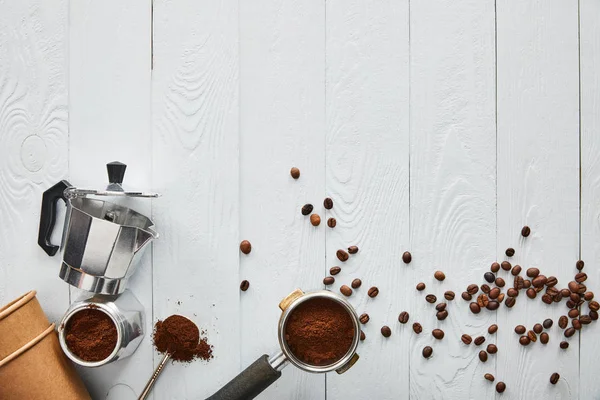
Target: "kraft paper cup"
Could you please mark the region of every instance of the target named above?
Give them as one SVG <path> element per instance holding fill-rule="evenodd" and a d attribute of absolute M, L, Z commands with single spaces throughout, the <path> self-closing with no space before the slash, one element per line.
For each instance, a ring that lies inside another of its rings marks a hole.
<path fill-rule="evenodd" d="M 46 399 L 89 400 L 90 396 L 70 361 L 66 357 L 60 347 L 54 325 L 49 323 L 36 297 L 36 291 L 31 291 L 0 308 L 0 399 Z"/>

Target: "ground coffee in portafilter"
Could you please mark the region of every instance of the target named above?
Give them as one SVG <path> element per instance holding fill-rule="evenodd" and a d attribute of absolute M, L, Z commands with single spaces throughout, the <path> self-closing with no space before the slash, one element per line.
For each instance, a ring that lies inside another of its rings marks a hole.
<path fill-rule="evenodd" d="M 105 313 L 95 308 L 88 308 L 75 313 L 67 322 L 65 329 L 65 339 L 67 346 L 72 353 L 82 360 L 88 362 L 96 362 L 104 360 L 112 353 L 116 346 L 117 342 L 117 330 L 115 325 L 111 318 Z"/>
<path fill-rule="evenodd" d="M 323 366 L 330 365 L 340 360 L 347 354 L 353 343 L 354 335 L 354 325 L 350 314 L 342 305 L 335 301 L 323 298 L 314 298 L 304 302 L 294 309 L 288 318 L 285 328 L 285 340 L 292 353 L 300 360 L 308 364 L 316 366 Z"/>
<path fill-rule="evenodd" d="M 153 337 L 154 344 L 158 352 L 165 353 L 171 353 L 171 358 L 176 361 L 180 361 L 189 362 L 197 358 L 207 360 L 212 358 L 213 347 L 209 345 L 206 338 L 200 338 L 200 333 L 198 328 L 192 321 L 185 317 L 178 315 L 173 315 L 162 321 L 158 321 L 155 326 Z"/>

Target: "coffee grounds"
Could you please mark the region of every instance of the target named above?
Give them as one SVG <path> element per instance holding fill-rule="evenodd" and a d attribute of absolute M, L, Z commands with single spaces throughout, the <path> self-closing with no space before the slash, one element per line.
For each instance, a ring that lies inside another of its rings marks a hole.
<path fill-rule="evenodd" d="M 297 307 L 288 318 L 285 329 L 285 338 L 288 346 L 294 355 L 300 360 L 311 365 L 320 366 L 330 365 L 338 361 L 345 356 L 352 345 L 354 336 L 354 325 L 348 312 L 343 306 L 336 302 L 328 299 L 317 298 L 303 302 Z"/>
<path fill-rule="evenodd" d="M 115 325 L 111 318 L 105 313 L 96 308 L 88 308 L 74 314 L 68 321 L 65 328 L 65 338 L 67 346 L 72 353 L 82 360 L 89 362 L 95 362 L 105 360 L 113 351 L 117 343 L 117 330 Z"/>
<path fill-rule="evenodd" d="M 200 338 L 200 333 L 196 325 L 187 318 L 179 315 L 173 315 L 162 321 L 158 321 L 155 325 L 153 340 L 157 351 L 164 353 L 171 353 L 171 358 L 176 361 L 190 362 L 196 358 L 207 360 L 212 358 L 213 347 L 209 345 L 206 338 Z"/>

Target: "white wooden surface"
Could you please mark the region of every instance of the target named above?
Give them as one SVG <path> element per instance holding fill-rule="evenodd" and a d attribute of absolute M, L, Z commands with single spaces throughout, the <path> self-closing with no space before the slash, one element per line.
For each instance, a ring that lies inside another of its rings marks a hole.
<path fill-rule="evenodd" d="M 105 182 L 104 163 L 118 159 L 127 163 L 126 185 L 162 192 L 160 200 L 127 203 L 154 218 L 161 236 L 139 266 L 130 288 L 146 308 L 148 333 L 155 321 L 176 312 L 189 316 L 205 331 L 216 348 L 214 361 L 168 366 L 152 394 L 155 399 L 205 398 L 261 354 L 275 352 L 279 300 L 294 288 L 323 288 L 322 279 L 337 262 L 334 251 L 356 243 L 361 251 L 343 266 L 332 291 L 358 277 L 364 282 L 350 299 L 357 309 L 372 316 L 359 349 L 361 360 L 346 374 L 311 375 L 288 366 L 280 380 L 260 397 L 266 399 L 431 399 L 531 398 L 600 399 L 600 381 L 596 378 L 600 328 L 596 322 L 571 339 L 568 351 L 558 349 L 562 336 L 555 323 L 566 307 L 529 300 L 521 293 L 514 308 L 472 315 L 459 295 L 469 283 L 482 283 L 482 274 L 512 246 L 517 250 L 511 262 L 557 276 L 561 287 L 571 280 L 579 257 L 586 261 L 587 286 L 598 293 L 600 252 L 600 5 L 596 0 L 370 1 L 192 1 L 0 0 L 0 305 L 34 287 L 50 319 L 56 322 L 79 293 L 57 278 L 59 258 L 48 258 L 36 244 L 41 192 L 63 177 L 80 186 L 102 186 Z M 158 359 L 148 335 L 133 357 L 96 370 L 80 370 L 95 399 L 135 399 Z M 520 347 L 512 328 L 519 323 L 530 326 L 551 316 L 555 322 L 549 344 Z M 475 349 L 459 342 L 461 333 L 482 334 L 500 350 L 482 365 Z M 457 293 L 446 321 L 438 321 L 424 294 L 435 293 L 440 302 L 446 289 Z M 304 203 L 312 203 L 323 222 L 315 228 L 299 212 Z M 508 385 L 502 396 L 482 376 L 488 371 Z M 243 256 L 237 249 L 242 238 L 252 241 L 253 253 Z M 400 325 L 396 319 L 403 309 L 411 313 L 408 325 Z M 436 326 L 447 332 L 441 343 L 430 336 Z M 420 350 L 428 344 L 434 348 L 433 358 L 424 360 Z M 326 212 L 321 203 L 327 195 L 334 199 L 334 209 Z M 437 268 L 447 273 L 443 284 L 432 279 Z M 562 374 L 556 387 L 547 382 L 552 371 Z M 288 175 L 292 165 L 302 170 L 297 182 Z M 485 333 L 491 322 L 501 326 L 496 336 Z M 393 335 L 385 340 L 378 331 L 386 323 Z M 365 293 L 374 284 L 381 291 L 373 300 Z M 411 332 L 415 320 L 425 327 L 421 336 Z M 400 257 L 408 249 L 414 261 L 406 266 Z M 533 228 L 526 240 L 519 233 L 525 223 Z M 238 291 L 242 278 L 251 281 L 248 292 Z M 338 220 L 335 230 L 325 225 L 331 215 Z M 421 280 L 428 288 L 420 294 L 414 287 Z"/>

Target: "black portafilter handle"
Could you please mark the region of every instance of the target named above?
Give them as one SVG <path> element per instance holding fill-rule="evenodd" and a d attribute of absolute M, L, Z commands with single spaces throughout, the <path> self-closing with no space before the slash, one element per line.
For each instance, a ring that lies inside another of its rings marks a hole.
<path fill-rule="evenodd" d="M 268 360 L 269 356 L 265 354 L 257 359 L 254 363 L 249 366 L 213 395 L 205 400 L 240 400 L 253 399 L 257 396 L 273 383 L 281 376 L 281 372 L 272 367 Z"/>
<path fill-rule="evenodd" d="M 116 161 L 114 161 L 107 164 L 107 171 L 108 175 L 109 183 L 114 184 L 122 184 L 127 166 L 126 164 Z"/>

